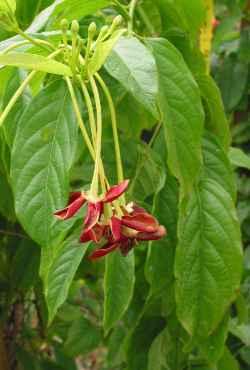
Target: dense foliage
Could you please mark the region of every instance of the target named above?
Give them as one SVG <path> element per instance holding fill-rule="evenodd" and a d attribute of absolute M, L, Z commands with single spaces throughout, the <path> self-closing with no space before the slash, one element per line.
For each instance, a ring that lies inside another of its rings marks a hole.
<path fill-rule="evenodd" d="M 249 110 L 250 2 L 242 0 L 168 0 L 0 0 L 0 308 L 0 370 L 74 370 L 78 369 L 111 370 L 233 370 L 250 368 L 250 197 L 250 115 Z"/>

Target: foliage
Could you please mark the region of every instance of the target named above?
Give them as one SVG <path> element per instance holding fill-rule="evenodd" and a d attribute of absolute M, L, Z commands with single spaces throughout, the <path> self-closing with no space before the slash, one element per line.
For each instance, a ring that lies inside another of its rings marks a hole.
<path fill-rule="evenodd" d="M 217 0 L 213 6 L 213 0 L 112 0 L 0 0 L 0 190 L 0 368 L 4 370 L 54 369 L 147 370 L 212 370 L 249 369 L 250 257 L 250 175 L 249 122 L 250 2 L 245 0 Z M 64 208 L 71 192 L 69 207 Z"/>

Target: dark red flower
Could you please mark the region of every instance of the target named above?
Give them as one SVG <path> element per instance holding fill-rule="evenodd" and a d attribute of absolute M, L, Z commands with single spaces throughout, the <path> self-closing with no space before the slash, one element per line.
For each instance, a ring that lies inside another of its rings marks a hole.
<path fill-rule="evenodd" d="M 220 21 L 218 19 L 214 18 L 212 20 L 212 27 L 214 31 L 218 26 L 220 23 Z"/>

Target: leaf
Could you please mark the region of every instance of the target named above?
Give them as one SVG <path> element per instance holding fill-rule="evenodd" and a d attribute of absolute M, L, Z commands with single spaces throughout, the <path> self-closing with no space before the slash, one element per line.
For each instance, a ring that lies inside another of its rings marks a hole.
<path fill-rule="evenodd" d="M 3 126 L 3 130 L 6 141 L 9 147 L 11 148 L 13 143 L 17 128 L 17 125 L 20 117 L 30 101 L 31 98 L 29 92 L 26 90 L 19 98 L 14 106 L 6 118 Z M 26 76 L 21 70 L 14 70 L 11 77 L 6 86 L 5 93 L 3 97 L 3 109 L 7 105 L 9 101 L 16 91 Z"/>
<path fill-rule="evenodd" d="M 88 69 L 90 75 L 93 75 L 101 69 L 116 43 L 118 42 L 119 38 L 123 35 L 126 30 L 124 29 L 120 29 L 122 30 L 117 30 L 108 40 L 103 42 L 96 48 L 92 57 L 89 64 Z"/>
<path fill-rule="evenodd" d="M 104 316 L 103 321 L 104 329 L 106 333 L 117 324 L 117 323 L 122 317 L 126 311 L 132 298 L 133 294 L 134 287 L 135 281 L 134 270 L 135 266 L 133 250 L 129 255 L 125 257 L 121 255 L 119 251 L 114 252 L 106 257 L 106 261 L 104 281 Z"/>
<path fill-rule="evenodd" d="M 120 82 L 125 88 L 129 92 L 133 95 L 135 99 L 145 107 L 154 117 L 158 118 L 158 113 L 156 105 L 156 97 L 158 89 L 157 80 L 157 72 L 155 62 L 152 56 L 145 46 L 140 41 L 134 37 L 121 37 L 111 52 L 105 64 L 105 67 L 109 74 Z"/>
<path fill-rule="evenodd" d="M 145 269 L 145 276 L 150 285 L 150 294 L 156 294 L 161 291 L 164 296 L 164 290 L 167 289 L 167 285 L 173 283 L 174 279 L 174 266 L 175 252 L 177 241 L 177 230 L 178 208 L 178 186 L 175 178 L 168 174 L 166 183 L 164 187 L 156 197 L 153 213 L 157 218 L 160 224 L 165 225 L 167 232 L 167 236 L 162 239 L 163 240 L 153 242 L 148 251 L 147 259 Z"/>
<path fill-rule="evenodd" d="M 77 320 L 76 319 L 69 330 L 68 336 L 65 342 L 64 347 L 66 354 L 72 357 L 75 357 L 79 355 L 85 355 L 93 351 L 97 348 L 100 343 L 102 338 L 100 329 L 92 324 L 90 321 L 83 317 L 82 317 Z"/>
<path fill-rule="evenodd" d="M 64 19 L 62 18 L 67 18 L 68 21 L 71 21 L 75 19 L 79 20 L 80 19 L 88 15 L 90 15 L 96 12 L 100 9 L 110 5 L 112 1 L 106 0 L 64 0 L 64 1 L 58 4 L 55 9 L 52 16 L 56 17 L 56 24 L 59 24 L 60 20 Z"/>
<path fill-rule="evenodd" d="M 229 330 L 233 335 L 241 340 L 245 345 L 249 347 L 250 345 L 250 325 L 248 324 L 241 324 L 239 323 L 237 318 L 231 320 L 229 326 Z"/>
<path fill-rule="evenodd" d="M 233 200 L 236 200 L 236 187 L 234 175 L 229 159 L 226 154 L 222 147 L 218 141 L 215 135 L 208 132 L 206 132 L 203 138 L 203 146 L 204 170 L 207 177 L 212 179 L 219 183 L 231 196 Z"/>
<path fill-rule="evenodd" d="M 174 46 L 164 39 L 150 39 L 147 43 L 151 49 L 156 60 L 158 72 L 159 88 L 159 104 L 166 133 L 166 137 L 168 153 L 168 163 L 172 173 L 175 175 L 182 185 L 184 192 L 189 192 L 200 170 L 202 160 L 201 153 L 201 140 L 204 116 L 200 99 L 198 86 L 196 84 L 181 55 Z"/>
<path fill-rule="evenodd" d="M 166 176 L 165 171 L 163 164 L 159 155 L 147 146 L 138 146 L 138 160 L 137 165 L 134 176 L 129 189 L 129 194 L 131 194 L 133 198 L 140 201 L 144 200 L 149 196 L 158 194 L 164 186 L 166 180 Z"/>
<path fill-rule="evenodd" d="M 205 102 L 207 110 L 208 116 L 206 120 L 206 124 L 207 128 L 217 136 L 223 146 L 225 150 L 228 150 L 231 140 L 230 130 L 228 121 L 225 113 L 221 96 L 220 91 L 211 76 L 198 74 L 196 77 L 197 82 L 200 88 L 202 98 Z"/>
<path fill-rule="evenodd" d="M 232 164 L 233 165 L 237 167 L 244 168 L 250 170 L 250 155 L 245 154 L 242 150 L 242 149 L 232 147 L 231 149 L 230 147 L 229 157 Z"/>
<path fill-rule="evenodd" d="M 227 313 L 224 318 L 213 333 L 207 338 L 205 339 L 199 339 L 197 344 L 199 347 L 202 353 L 208 361 L 209 363 L 216 364 L 221 357 L 223 356 L 225 343 L 227 338 L 228 332 L 228 327 L 229 317 L 228 313 Z"/>
<path fill-rule="evenodd" d="M 56 81 L 41 91 L 31 102 L 21 118 L 13 148 L 12 156 L 11 179 L 14 192 L 17 216 L 27 233 L 39 244 L 43 246 L 50 245 L 61 229 L 67 227 L 67 223 L 57 222 L 53 214 L 56 210 L 65 206 L 68 196 L 68 173 L 73 161 L 77 137 L 77 129 L 71 104 L 71 100 L 64 81 Z"/>
<path fill-rule="evenodd" d="M 0 64 L 6 65 L 8 66 L 12 66 L 41 71 L 58 75 L 69 76 L 73 75 L 69 67 L 61 63 L 54 60 L 50 60 L 43 56 L 29 53 L 19 52 L 11 52 L 7 54 L 0 54 Z"/>
<path fill-rule="evenodd" d="M 203 0 L 196 0 L 195 2 L 188 0 L 177 0 L 176 2 L 181 12 L 182 17 L 185 16 L 185 20 L 187 24 L 188 33 L 190 33 L 192 38 L 196 40 L 198 33 L 203 22 L 205 22 L 206 16 L 206 8 L 205 4 Z"/>
<path fill-rule="evenodd" d="M 217 367 L 218 370 L 240 370 L 239 364 L 227 347 L 225 347 L 224 353 L 222 358 L 219 361 Z"/>
<path fill-rule="evenodd" d="M 74 276 L 81 261 L 87 249 L 87 246 L 79 243 L 79 235 L 80 231 L 78 228 L 77 231 L 64 241 L 62 245 L 59 245 L 54 254 L 53 259 L 48 267 L 47 274 L 44 283 L 45 296 L 48 308 L 49 316 L 49 323 L 51 323 L 55 316 L 59 307 L 64 303 L 67 297 L 70 286 L 73 280 Z"/>
<path fill-rule="evenodd" d="M 10 12 L 15 13 L 16 7 L 16 1 L 14 0 L 0 0 L 0 12 L 7 12 L 12 11 Z"/>
<path fill-rule="evenodd" d="M 179 228 L 179 242 L 177 250 L 175 270 L 176 280 L 176 297 L 178 318 L 188 333 L 196 338 L 205 338 L 212 334 L 222 319 L 227 308 L 236 296 L 240 283 L 242 264 L 242 256 L 240 230 L 233 203 L 232 198 L 219 183 L 210 178 L 203 176 L 191 195 L 182 205 L 182 210 Z"/>

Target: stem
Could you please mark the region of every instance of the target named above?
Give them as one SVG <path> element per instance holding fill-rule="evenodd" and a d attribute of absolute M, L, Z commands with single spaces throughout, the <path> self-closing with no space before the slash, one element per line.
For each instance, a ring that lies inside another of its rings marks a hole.
<path fill-rule="evenodd" d="M 95 150 L 96 144 L 95 146 L 96 140 L 96 127 L 95 120 L 94 111 L 90 96 L 87 88 L 85 84 L 79 76 L 79 79 L 81 87 L 85 100 L 88 111 L 90 126 L 91 130 L 92 140 L 94 148 Z"/>
<path fill-rule="evenodd" d="M 41 47 L 47 50 L 48 50 L 48 48 L 55 50 L 55 47 L 50 43 L 46 41 L 37 39 L 34 39 L 28 35 L 20 29 L 18 27 L 17 33 L 28 41 L 36 46 Z"/>
<path fill-rule="evenodd" d="M 117 172 L 118 181 L 119 183 L 123 181 L 124 179 L 122 162 L 120 149 L 118 131 L 117 127 L 117 123 L 115 107 L 113 102 L 112 97 L 108 88 L 104 81 L 98 73 L 95 74 L 96 78 L 98 81 L 105 95 L 108 102 L 111 118 L 113 134 L 115 149 Z"/>
<path fill-rule="evenodd" d="M 135 9 L 137 4 L 138 0 L 131 0 L 131 2 L 129 6 L 129 15 L 130 19 L 128 23 L 128 30 L 130 34 L 133 32 L 133 21 Z"/>
<path fill-rule="evenodd" d="M 4 50 L 2 53 L 3 54 L 5 54 L 12 50 L 22 46 L 25 45 L 29 44 L 31 42 L 29 41 L 25 40 L 17 43 L 15 43 L 11 45 L 5 49 Z"/>
<path fill-rule="evenodd" d="M 96 125 L 97 129 L 96 142 L 96 156 L 94 173 L 92 182 L 91 187 L 91 193 L 95 196 L 99 195 L 98 194 L 98 178 L 101 159 L 102 134 L 102 112 L 100 98 L 97 86 L 94 78 L 92 76 L 89 78 L 93 93 L 95 102 L 96 110 Z"/>
<path fill-rule="evenodd" d="M 17 90 L 8 103 L 4 110 L 0 116 L 0 128 L 9 113 L 15 104 L 18 99 L 21 95 L 29 83 L 35 75 L 36 75 L 37 71 L 32 71 L 22 83 Z M 61 52 L 61 50 L 56 50 L 56 51 L 48 56 L 48 60 L 52 58 Z"/>
<path fill-rule="evenodd" d="M 148 16 L 144 10 L 141 6 L 138 6 L 138 10 L 139 14 L 141 17 L 141 18 L 145 25 L 151 35 L 154 35 L 156 32 L 153 25 L 150 20 Z"/>

